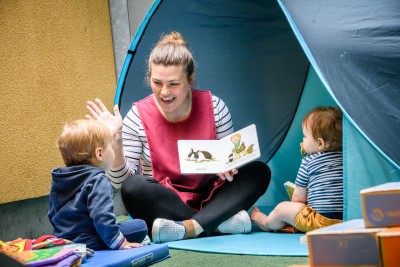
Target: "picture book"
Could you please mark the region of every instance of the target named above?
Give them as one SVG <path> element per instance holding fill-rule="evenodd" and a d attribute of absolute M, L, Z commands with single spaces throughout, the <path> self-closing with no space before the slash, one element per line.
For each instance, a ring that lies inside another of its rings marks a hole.
<path fill-rule="evenodd" d="M 203 174 L 224 172 L 241 166 L 245 164 L 261 157 L 261 156 L 257 133 L 256 126 L 252 124 L 221 139 L 217 140 L 178 140 L 178 149 L 181 173 L 184 174 Z"/>
<path fill-rule="evenodd" d="M 284 183 L 284 186 L 288 196 L 291 201 L 294 192 L 295 186 L 295 184 L 289 181 L 288 181 Z"/>

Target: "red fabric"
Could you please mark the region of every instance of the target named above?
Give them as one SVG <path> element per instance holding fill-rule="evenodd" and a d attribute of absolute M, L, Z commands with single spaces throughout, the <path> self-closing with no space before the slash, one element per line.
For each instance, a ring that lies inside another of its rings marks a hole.
<path fill-rule="evenodd" d="M 210 199 L 215 188 L 221 185 L 224 182 L 215 175 L 184 175 L 180 173 L 177 140 L 216 140 L 216 132 L 211 92 L 205 91 L 192 90 L 192 109 L 191 113 L 187 119 L 181 122 L 173 123 L 166 120 L 158 109 L 153 94 L 140 101 L 135 103 L 138 109 L 139 115 L 142 121 L 147 138 L 149 147 L 153 170 L 153 176 L 162 185 L 172 190 L 178 194 L 183 201 L 196 210 L 200 210 L 203 205 Z"/>
<path fill-rule="evenodd" d="M 25 251 L 32 250 L 32 241 L 33 240 L 27 239 L 25 243 L 24 250 Z"/>
<path fill-rule="evenodd" d="M 41 236 L 36 239 L 32 241 L 32 244 L 36 244 L 46 241 L 48 239 L 54 239 L 58 237 L 51 235 L 43 235 Z"/>

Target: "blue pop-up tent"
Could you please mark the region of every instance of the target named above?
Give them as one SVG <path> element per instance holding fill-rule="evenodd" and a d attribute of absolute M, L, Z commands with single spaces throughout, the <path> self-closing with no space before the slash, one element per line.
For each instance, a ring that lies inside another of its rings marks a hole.
<path fill-rule="evenodd" d="M 225 101 L 232 114 L 235 128 L 239 129 L 253 123 L 257 125 L 263 160 L 272 168 L 272 182 L 266 194 L 258 201 L 258 205 L 273 206 L 286 198 L 282 183 L 288 180 L 294 181 L 301 158 L 298 146 L 302 139 L 301 120 L 307 111 L 319 105 L 338 105 L 344 113 L 343 135 L 345 203 L 345 219 L 362 218 L 359 190 L 390 181 L 400 181 L 400 48 L 400 2 L 396 0 L 382 0 L 378 2 L 370 0 L 304 1 L 286 0 L 273 1 L 221 0 L 217 1 L 205 0 L 166 0 L 154 2 L 136 34 L 129 50 L 119 80 L 115 100 L 120 105 L 122 116 L 127 113 L 133 102 L 151 93 L 145 82 L 146 60 L 152 48 L 161 35 L 173 31 L 180 31 L 189 43 L 197 62 L 196 83 L 198 89 L 210 90 Z"/>

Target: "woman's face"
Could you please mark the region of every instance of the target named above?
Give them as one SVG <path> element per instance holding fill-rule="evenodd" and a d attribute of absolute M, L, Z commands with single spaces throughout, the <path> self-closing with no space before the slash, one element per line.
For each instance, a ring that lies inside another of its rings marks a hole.
<path fill-rule="evenodd" d="M 152 63 L 151 67 L 150 84 L 157 104 L 159 109 L 166 119 L 170 121 L 180 121 L 185 119 L 189 116 L 191 109 L 191 84 L 187 77 L 185 69 L 181 66 L 166 66 Z"/>

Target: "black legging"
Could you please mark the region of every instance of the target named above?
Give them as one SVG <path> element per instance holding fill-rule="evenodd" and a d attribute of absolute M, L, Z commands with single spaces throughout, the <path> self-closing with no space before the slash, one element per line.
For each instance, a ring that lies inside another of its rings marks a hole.
<path fill-rule="evenodd" d="M 124 205 L 129 214 L 133 217 L 142 219 L 146 221 L 150 233 L 153 223 L 156 218 L 163 218 L 178 221 L 193 219 L 197 221 L 202 227 L 207 235 L 211 234 L 220 224 L 241 210 L 248 210 L 266 191 L 270 182 L 271 176 L 270 168 L 264 163 L 257 160 L 239 168 L 239 173 L 235 175 L 232 182 L 226 181 L 221 187 L 216 190 L 212 199 L 205 205 L 201 211 L 196 211 L 183 202 L 177 194 L 161 185 L 152 177 L 136 175 L 128 177 L 122 185 L 121 194 Z"/>

